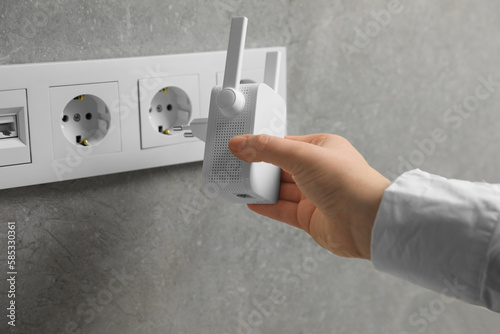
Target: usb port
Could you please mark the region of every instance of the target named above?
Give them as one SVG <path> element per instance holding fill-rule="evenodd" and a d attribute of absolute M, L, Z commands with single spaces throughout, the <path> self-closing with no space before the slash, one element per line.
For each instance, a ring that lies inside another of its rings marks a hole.
<path fill-rule="evenodd" d="M 237 194 L 236 196 L 240 198 L 245 198 L 243 199 L 249 198 L 253 198 L 253 197 L 247 194 Z"/>
<path fill-rule="evenodd" d="M 13 138 L 17 138 L 18 136 L 17 123 L 17 117 L 14 115 L 0 115 L 0 139 Z"/>

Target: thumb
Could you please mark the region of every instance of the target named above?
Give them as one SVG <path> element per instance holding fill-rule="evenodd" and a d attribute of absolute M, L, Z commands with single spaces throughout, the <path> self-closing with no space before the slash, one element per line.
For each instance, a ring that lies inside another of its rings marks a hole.
<path fill-rule="evenodd" d="M 232 138 L 229 142 L 229 148 L 234 155 L 244 161 L 249 162 L 267 162 L 277 166 L 289 173 L 296 174 L 303 166 L 305 162 L 313 161 L 317 155 L 315 153 L 318 147 L 305 142 L 298 141 L 266 135 L 240 135 Z"/>

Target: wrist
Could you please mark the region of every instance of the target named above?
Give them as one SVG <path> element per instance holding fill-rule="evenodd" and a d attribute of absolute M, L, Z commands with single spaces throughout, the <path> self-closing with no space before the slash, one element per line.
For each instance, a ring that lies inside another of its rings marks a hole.
<path fill-rule="evenodd" d="M 370 198 L 366 205 L 365 209 L 360 210 L 360 214 L 354 222 L 350 224 L 353 235 L 354 242 L 358 251 L 359 258 L 371 260 L 371 249 L 372 233 L 379 208 L 382 201 L 385 190 L 391 185 L 390 181 L 381 175 L 380 178 L 371 193 Z"/>

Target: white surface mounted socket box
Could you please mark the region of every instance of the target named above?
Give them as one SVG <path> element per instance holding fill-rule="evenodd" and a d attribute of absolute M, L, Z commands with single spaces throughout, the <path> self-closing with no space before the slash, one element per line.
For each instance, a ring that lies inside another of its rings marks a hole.
<path fill-rule="evenodd" d="M 211 90 L 214 85 L 220 84 L 224 74 L 226 51 L 132 58 L 0 66 L 0 189 L 60 181 L 203 160 L 204 142 L 189 135 L 189 131 L 173 131 L 174 127 L 189 125 L 192 120 L 208 116 Z M 267 51 L 281 51 L 282 57 L 279 94 L 286 100 L 286 50 L 283 46 L 245 50 L 241 82 L 262 82 Z"/>

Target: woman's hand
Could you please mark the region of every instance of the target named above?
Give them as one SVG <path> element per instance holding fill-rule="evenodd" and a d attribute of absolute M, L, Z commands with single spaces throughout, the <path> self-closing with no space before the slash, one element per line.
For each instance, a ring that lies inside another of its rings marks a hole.
<path fill-rule="evenodd" d="M 250 209 L 260 214 L 302 229 L 308 233 L 323 247 L 340 256 L 370 259 L 371 234 L 374 221 L 385 189 L 390 185 L 390 181 L 373 169 L 347 140 L 339 136 L 327 134 L 315 134 L 304 136 L 289 136 L 284 139 L 265 135 L 248 135 L 233 137 L 229 143 L 229 148 L 236 157 L 248 162 L 267 162 L 282 168 L 279 202 L 272 205 L 249 205 Z"/>

